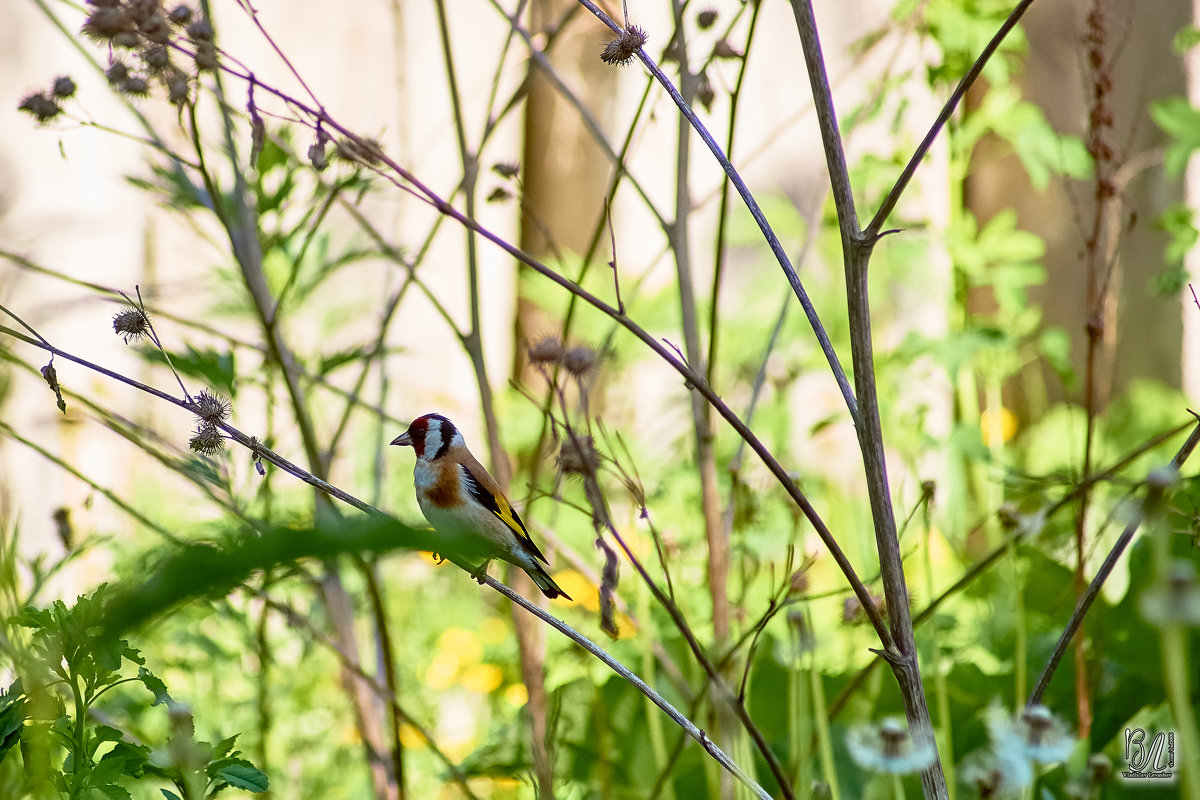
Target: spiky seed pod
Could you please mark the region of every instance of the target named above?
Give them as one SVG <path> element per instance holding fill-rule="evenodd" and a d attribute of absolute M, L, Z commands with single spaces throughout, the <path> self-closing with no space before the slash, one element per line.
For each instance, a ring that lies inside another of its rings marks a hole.
<path fill-rule="evenodd" d="M 105 75 L 109 82 L 114 86 L 119 86 L 125 82 L 130 76 L 128 67 L 122 60 L 118 59 L 113 61 L 105 71 Z"/>
<path fill-rule="evenodd" d="M 508 200 L 512 197 L 512 193 L 506 188 L 498 186 L 493 189 L 487 196 L 485 199 L 486 203 L 492 204 L 504 202 Z"/>
<path fill-rule="evenodd" d="M 142 59 L 147 68 L 155 72 L 158 72 L 166 68 L 169 64 L 169 52 L 166 46 L 161 44 L 157 44 L 148 47 L 142 51 Z"/>
<path fill-rule="evenodd" d="M 381 161 L 382 149 L 378 143 L 372 139 L 362 137 L 357 140 L 346 138 L 338 140 L 335 150 L 336 157 L 348 163 L 370 166 L 377 166 Z"/>
<path fill-rule="evenodd" d="M 197 415 L 202 423 L 213 425 L 224 422 L 228 419 L 231 408 L 231 402 L 227 399 L 218 394 L 211 392 L 207 389 L 202 389 L 197 396 L 195 402 Z"/>
<path fill-rule="evenodd" d="M 55 100 L 43 91 L 29 95 L 22 99 L 18 106 L 19 110 L 28 112 L 34 116 L 39 123 L 44 123 L 55 117 L 61 112 L 61 108 Z"/>
<path fill-rule="evenodd" d="M 73 96 L 77 89 L 76 85 L 72 79 L 68 76 L 58 76 L 55 80 L 52 86 L 51 95 L 56 98 L 63 99 L 69 98 Z"/>
<path fill-rule="evenodd" d="M 119 90 L 123 93 L 131 96 L 142 97 L 146 96 L 149 91 L 149 87 L 148 83 L 144 78 L 136 76 L 132 76 L 120 85 Z"/>
<path fill-rule="evenodd" d="M 199 19 L 187 26 L 186 31 L 188 37 L 194 42 L 211 41 L 214 35 L 214 30 L 210 22 L 205 19 Z"/>
<path fill-rule="evenodd" d="M 82 27 L 82 32 L 89 37 L 102 42 L 109 42 L 121 33 L 133 33 L 136 29 L 136 22 L 123 7 L 98 7 L 87 17 Z"/>
<path fill-rule="evenodd" d="M 219 428 L 214 425 L 206 423 L 199 426 L 189 442 L 189 449 L 201 455 L 210 456 L 221 450 L 224 446 L 224 438 Z"/>
<path fill-rule="evenodd" d="M 561 362 L 564 368 L 576 378 L 581 378 L 594 369 L 597 363 L 597 354 L 592 348 L 585 346 L 575 346 L 563 352 Z"/>
<path fill-rule="evenodd" d="M 625 66 L 632 61 L 636 53 L 648 40 L 648 36 L 645 30 L 635 25 L 631 25 L 607 43 L 601 55 L 601 60 L 610 65 Z"/>
<path fill-rule="evenodd" d="M 125 343 L 129 343 L 131 339 L 135 341 L 148 335 L 150 331 L 150 325 L 147 315 L 142 309 L 130 306 L 119 311 L 113 318 L 113 327 L 116 335 L 124 337 Z"/>
<path fill-rule="evenodd" d="M 210 41 L 199 41 L 195 43 L 194 63 L 199 71 L 215 71 L 218 65 L 215 45 Z"/>
<path fill-rule="evenodd" d="M 600 457 L 594 446 L 594 440 L 592 436 L 577 435 L 568 435 L 563 439 L 558 458 L 558 465 L 564 474 L 583 476 L 593 476 L 600 465 Z"/>
<path fill-rule="evenodd" d="M 171 22 L 177 25 L 187 25 L 191 22 L 193 10 L 185 4 L 180 4 L 173 7 L 168 15 Z"/>
<path fill-rule="evenodd" d="M 563 346 L 561 340 L 552 336 L 547 336 L 530 346 L 528 350 L 528 354 L 531 362 L 537 364 L 547 364 L 556 362 L 563 356 Z"/>
<path fill-rule="evenodd" d="M 171 103 L 177 105 L 183 105 L 188 101 L 190 88 L 189 78 L 182 70 L 172 67 L 164 78 L 164 83 L 168 90 L 168 98 Z"/>
<path fill-rule="evenodd" d="M 712 53 L 714 58 L 723 59 L 738 59 L 742 58 L 742 52 L 738 50 L 726 39 L 722 38 L 715 43 Z"/>
<path fill-rule="evenodd" d="M 126 0 L 126 5 L 130 14 L 136 21 L 140 25 L 146 21 L 158 11 L 161 0 Z"/>
<path fill-rule="evenodd" d="M 170 35 L 170 27 L 165 17 L 159 14 L 154 14 L 144 21 L 139 26 L 139 30 L 145 38 L 157 44 L 164 45 L 169 41 Z"/>
<path fill-rule="evenodd" d="M 714 8 L 708 8 L 699 12 L 697 16 L 697 23 L 702 30 L 707 30 L 714 25 L 718 17 L 718 11 Z"/>

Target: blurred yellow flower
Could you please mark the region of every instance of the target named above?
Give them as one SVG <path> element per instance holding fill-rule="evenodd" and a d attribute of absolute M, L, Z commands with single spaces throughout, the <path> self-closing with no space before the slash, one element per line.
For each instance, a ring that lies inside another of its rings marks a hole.
<path fill-rule="evenodd" d="M 462 662 L 458 653 L 452 650 L 442 649 L 435 654 L 425 674 L 425 684 L 435 690 L 446 689 L 452 685 L 458 675 Z"/>
<path fill-rule="evenodd" d="M 487 694 L 498 688 L 503 683 L 503 674 L 501 669 L 494 664 L 480 663 L 472 666 L 463 671 L 460 681 L 465 689 L 482 694 Z"/>
<path fill-rule="evenodd" d="M 1016 415 L 1010 410 L 1004 407 L 984 410 L 981 415 L 980 420 L 981 435 L 985 444 L 993 446 L 1010 441 L 1017 431 L 1018 423 Z"/>
<path fill-rule="evenodd" d="M 439 636 L 438 645 L 439 650 L 454 652 L 462 664 L 472 664 L 477 663 L 482 659 L 483 647 L 478 637 L 475 633 L 464 628 L 455 626 L 447 629 Z"/>
<path fill-rule="evenodd" d="M 572 569 L 568 569 L 555 573 L 555 580 L 565 592 L 573 597 L 573 602 L 559 599 L 555 602 L 564 603 L 570 602 L 592 612 L 598 611 L 599 606 L 597 589 L 582 573 Z"/>
<path fill-rule="evenodd" d="M 425 748 L 427 743 L 425 737 L 413 726 L 407 723 L 402 723 L 399 732 L 401 744 L 406 749 L 412 750 Z"/>
<path fill-rule="evenodd" d="M 512 684 L 505 688 L 502 697 L 510 704 L 517 707 L 524 706 L 528 700 L 528 695 L 526 687 L 522 684 Z"/>
<path fill-rule="evenodd" d="M 485 644 L 492 645 L 500 644 L 508 640 L 510 636 L 510 627 L 506 620 L 499 617 L 491 616 L 484 618 L 481 623 L 479 633 L 481 639 Z"/>

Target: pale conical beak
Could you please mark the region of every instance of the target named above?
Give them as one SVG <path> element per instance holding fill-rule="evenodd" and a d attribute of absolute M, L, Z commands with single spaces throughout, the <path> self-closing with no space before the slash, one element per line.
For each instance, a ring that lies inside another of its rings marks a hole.
<path fill-rule="evenodd" d="M 413 443 L 407 431 L 406 432 L 397 437 L 390 442 L 391 445 L 400 446 L 413 446 Z"/>

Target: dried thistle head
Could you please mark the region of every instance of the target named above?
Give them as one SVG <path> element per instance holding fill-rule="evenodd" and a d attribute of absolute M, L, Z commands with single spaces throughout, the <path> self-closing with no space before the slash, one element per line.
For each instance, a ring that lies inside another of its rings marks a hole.
<path fill-rule="evenodd" d="M 713 103 L 715 99 L 715 90 L 706 72 L 701 72 L 698 78 L 698 82 L 696 90 L 696 98 L 702 104 L 706 111 L 711 111 Z"/>
<path fill-rule="evenodd" d="M 210 22 L 206 19 L 201 18 L 189 24 L 186 29 L 186 34 L 193 42 L 212 41 L 214 34 L 214 30 Z"/>
<path fill-rule="evenodd" d="M 706 30 L 712 27 L 718 19 L 718 11 L 714 8 L 709 7 L 699 12 L 697 16 L 697 21 L 698 25 L 702 30 Z"/>
<path fill-rule="evenodd" d="M 131 339 L 135 341 L 148 335 L 150 331 L 150 325 L 148 317 L 142 309 L 130 306 L 122 309 L 113 318 L 113 324 L 114 332 L 119 336 L 123 336 L 127 345 Z"/>
<path fill-rule="evenodd" d="M 131 76 L 121 83 L 118 88 L 120 92 L 132 96 L 143 97 L 149 94 L 149 84 L 145 79 L 139 76 Z"/>
<path fill-rule="evenodd" d="M 210 456 L 220 451 L 224 446 L 224 438 L 219 428 L 212 424 L 204 423 L 199 426 L 189 441 L 189 449 L 201 455 Z"/>
<path fill-rule="evenodd" d="M 153 14 L 145 20 L 140 23 L 138 30 L 148 40 L 156 44 L 164 45 L 169 41 L 170 33 L 170 27 L 165 17 L 159 14 Z"/>
<path fill-rule="evenodd" d="M 168 14 L 170 21 L 177 25 L 188 25 L 191 21 L 193 12 L 191 8 L 185 4 L 178 4 L 172 8 Z"/>
<path fill-rule="evenodd" d="M 546 336 L 530 346 L 528 350 L 530 361 L 535 364 L 549 364 L 557 362 L 563 356 L 563 345 L 561 340 L 554 336 Z"/>
<path fill-rule="evenodd" d="M 486 196 L 486 202 L 490 204 L 505 202 L 512 198 L 512 193 L 506 188 L 501 186 L 497 186 Z"/>
<path fill-rule="evenodd" d="M 166 46 L 162 44 L 154 44 L 144 49 L 141 54 L 143 62 L 151 71 L 158 72 L 166 68 L 170 64 L 169 56 L 169 52 Z"/>
<path fill-rule="evenodd" d="M 163 81 L 168 91 L 168 101 L 176 105 L 183 105 L 188 101 L 190 94 L 190 82 L 187 74 L 173 66 L 163 77 Z"/>
<path fill-rule="evenodd" d="M 128 65 L 120 59 L 115 59 L 105 71 L 105 75 L 110 84 L 114 86 L 119 86 L 129 79 L 130 74 Z"/>
<path fill-rule="evenodd" d="M 715 43 L 712 53 L 713 57 L 719 59 L 739 59 L 743 56 L 742 52 L 738 50 L 726 39 L 722 38 Z"/>
<path fill-rule="evenodd" d="M 58 99 L 66 99 L 72 97 L 75 93 L 77 89 L 76 85 L 72 79 L 68 76 L 58 76 L 52 84 L 51 96 Z"/>
<path fill-rule="evenodd" d="M 636 53 L 648 40 L 648 36 L 645 30 L 634 24 L 624 29 L 614 38 L 607 43 L 601 55 L 601 60 L 610 65 L 625 66 L 632 61 Z"/>
<path fill-rule="evenodd" d="M 562 366 L 571 374 L 577 378 L 581 378 L 585 376 L 595 368 L 598 362 L 598 355 L 591 347 L 580 345 L 568 349 L 563 352 L 561 358 Z"/>
<path fill-rule="evenodd" d="M 39 123 L 44 123 L 56 117 L 62 110 L 54 98 L 44 92 L 37 92 L 24 97 L 18 105 L 18 110 L 24 111 L 34 116 Z"/>
<path fill-rule="evenodd" d="M 520 164 L 514 160 L 507 162 L 497 162 L 491 167 L 492 171 L 504 178 L 510 179 L 515 177 L 519 174 L 520 168 Z"/>
<path fill-rule="evenodd" d="M 84 22 L 82 31 L 86 36 L 101 42 L 111 42 L 115 44 L 114 38 L 122 34 L 131 34 L 135 32 L 137 27 L 137 22 L 125 7 L 114 5 L 99 5 L 93 9 Z"/>
<path fill-rule="evenodd" d="M 195 53 L 193 59 L 196 66 L 199 71 L 215 71 L 218 66 L 216 48 L 211 40 L 195 41 Z"/>
<path fill-rule="evenodd" d="M 230 401 L 218 394 L 211 392 L 207 389 L 202 389 L 195 399 L 196 413 L 203 424 L 214 425 L 225 422 L 228 418 L 231 408 Z"/>
<path fill-rule="evenodd" d="M 372 167 L 381 164 L 382 148 L 378 142 L 371 138 L 361 137 L 357 139 L 343 138 L 337 141 L 335 148 L 335 156 L 344 162 Z"/>
<path fill-rule="evenodd" d="M 593 437 L 589 435 L 572 435 L 568 432 L 561 446 L 557 461 L 560 469 L 564 474 L 582 476 L 593 476 L 600 465 L 600 457 L 596 449 Z"/>

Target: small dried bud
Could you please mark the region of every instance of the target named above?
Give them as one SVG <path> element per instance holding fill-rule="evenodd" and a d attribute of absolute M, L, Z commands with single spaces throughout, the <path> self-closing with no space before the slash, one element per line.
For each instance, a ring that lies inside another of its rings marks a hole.
<path fill-rule="evenodd" d="M 188 448 L 201 455 L 210 456 L 221 450 L 224 446 L 224 439 L 219 428 L 213 425 L 205 423 L 199 426 L 189 442 Z"/>
<path fill-rule="evenodd" d="M 143 61 L 148 68 L 156 72 L 166 68 L 169 64 L 169 52 L 166 46 L 161 44 L 157 44 L 146 48 L 142 53 L 142 57 Z"/>
<path fill-rule="evenodd" d="M 173 67 L 163 80 L 168 90 L 168 98 L 171 103 L 177 105 L 181 105 L 187 102 L 189 98 L 190 85 L 188 76 L 181 70 Z"/>
<path fill-rule="evenodd" d="M 130 78 L 128 66 L 122 61 L 118 59 L 113 61 L 105 71 L 105 75 L 111 85 L 119 86 Z"/>
<path fill-rule="evenodd" d="M 366 138 L 360 138 L 358 141 L 344 137 L 337 142 L 335 151 L 337 158 L 350 163 L 374 166 L 379 165 L 382 149 L 376 141 Z"/>
<path fill-rule="evenodd" d="M 77 87 L 73 80 L 68 76 L 60 76 L 55 79 L 51 91 L 51 95 L 56 98 L 63 99 L 70 98 L 75 94 Z"/>
<path fill-rule="evenodd" d="M 136 29 L 136 22 L 125 9 L 118 6 L 104 6 L 96 8 L 87 18 L 82 28 L 84 34 L 99 41 L 109 41 L 119 34 L 124 33 L 133 33 Z"/>
<path fill-rule="evenodd" d="M 595 448 L 593 436 L 568 435 L 563 440 L 558 457 L 558 466 L 564 474 L 586 476 L 594 475 L 600 464 L 600 458 Z"/>
<path fill-rule="evenodd" d="M 708 8 L 699 12 L 697 16 L 697 21 L 698 25 L 702 30 L 706 30 L 712 27 L 718 18 L 718 11 L 714 8 Z"/>
<path fill-rule="evenodd" d="M 131 339 L 135 341 L 147 335 L 150 330 L 149 320 L 146 314 L 142 309 L 134 307 L 125 307 L 113 317 L 114 332 L 119 336 L 123 336 L 127 345 Z"/>
<path fill-rule="evenodd" d="M 597 364 L 597 353 L 588 346 L 576 346 L 565 351 L 562 355 L 562 365 L 566 370 L 577 378 L 582 377 L 592 370 Z"/>
<path fill-rule="evenodd" d="M 742 52 L 738 50 L 726 39 L 722 38 L 715 43 L 712 53 L 714 58 L 723 59 L 738 59 L 742 57 Z"/>
<path fill-rule="evenodd" d="M 141 97 L 147 95 L 149 90 L 148 82 L 143 78 L 136 76 L 132 76 L 122 83 L 119 88 L 120 91 L 128 95 Z"/>
<path fill-rule="evenodd" d="M 625 66 L 632 61 L 636 53 L 648 40 L 648 34 L 642 29 L 634 24 L 623 30 L 618 36 L 607 43 L 601 55 L 601 60 L 610 65 Z"/>
<path fill-rule="evenodd" d="M 139 30 L 143 36 L 147 39 L 157 44 L 165 44 L 169 41 L 170 33 L 170 28 L 166 19 L 162 16 L 158 14 L 154 14 L 139 25 Z"/>
<path fill-rule="evenodd" d="M 193 12 L 191 8 L 184 4 L 180 4 L 172 8 L 168 15 L 171 22 L 178 25 L 187 25 L 191 20 Z"/>
<path fill-rule="evenodd" d="M 199 41 L 195 43 L 194 63 L 199 71 L 215 71 L 218 66 L 216 50 L 215 45 L 210 41 Z"/>
<path fill-rule="evenodd" d="M 18 104 L 18 109 L 32 114 L 39 123 L 44 123 L 55 117 L 61 112 L 61 108 L 53 98 L 44 92 L 38 92 L 27 96 Z"/>
<path fill-rule="evenodd" d="M 556 337 L 549 336 L 540 340 L 529 347 L 528 353 L 531 362 L 537 364 L 544 364 L 557 362 L 563 355 L 563 346 L 561 340 Z"/>
<path fill-rule="evenodd" d="M 206 389 L 202 389 L 197 396 L 195 402 L 197 415 L 203 423 L 214 425 L 224 422 L 228 419 L 231 408 L 231 404 L 229 400 Z"/>
<path fill-rule="evenodd" d="M 57 374 L 52 362 L 53 356 L 50 362 L 41 368 L 40 371 L 44 379 L 56 396 L 56 404 L 58 408 L 62 413 L 66 414 L 66 406 L 65 401 L 62 395 L 61 386 L 57 378 Z"/>
<path fill-rule="evenodd" d="M 842 622 L 849 624 L 860 624 L 866 622 L 868 617 L 857 595 L 851 595 L 844 600 Z M 884 602 L 884 598 L 876 594 L 872 593 L 870 597 L 873 603 L 882 615 L 886 612 L 886 606 Z"/>
<path fill-rule="evenodd" d="M 511 192 L 506 188 L 497 186 L 486 196 L 486 202 L 493 204 L 504 202 L 510 199 L 512 196 Z"/>
<path fill-rule="evenodd" d="M 492 171 L 504 178 L 514 178 L 519 174 L 520 166 L 518 162 L 498 162 L 491 167 Z"/>
<path fill-rule="evenodd" d="M 712 105 L 715 99 L 715 91 L 710 80 L 704 71 L 699 76 L 696 92 L 696 96 L 699 101 L 704 107 L 706 111 L 711 111 Z"/>
<path fill-rule="evenodd" d="M 327 149 L 326 145 L 330 139 L 329 135 L 321 128 L 318 126 L 315 140 L 308 149 L 307 156 L 314 169 L 322 173 L 328 166 Z"/>
<path fill-rule="evenodd" d="M 188 37 L 194 42 L 211 41 L 214 35 L 214 31 L 210 22 L 205 19 L 199 19 L 187 26 L 186 31 Z"/>
<path fill-rule="evenodd" d="M 265 142 L 265 124 L 252 100 L 248 107 L 251 121 L 251 141 L 250 162 L 251 166 L 257 168 L 257 163 Z"/>

